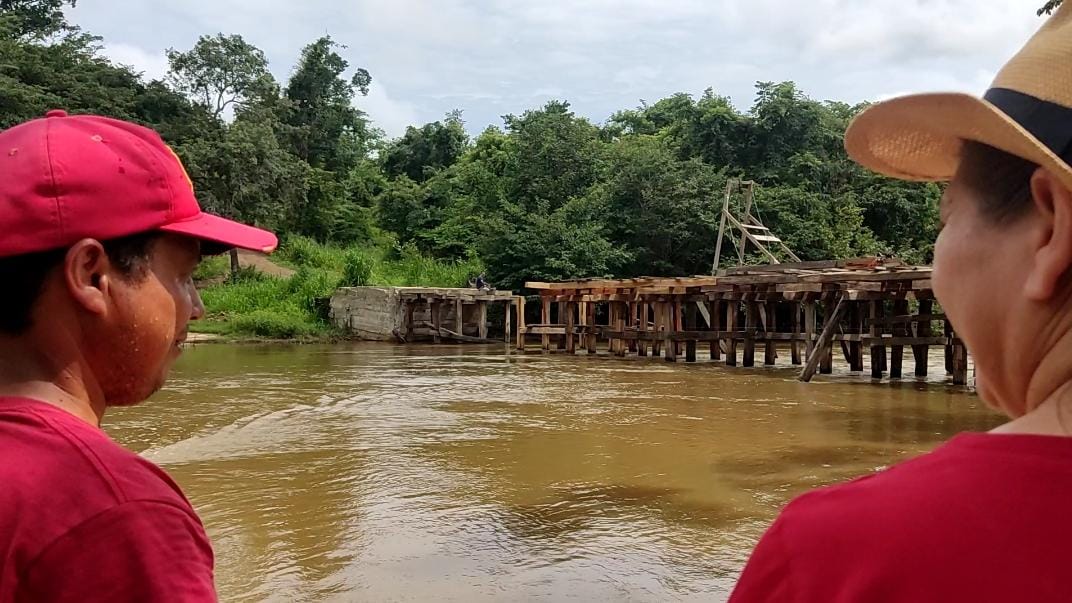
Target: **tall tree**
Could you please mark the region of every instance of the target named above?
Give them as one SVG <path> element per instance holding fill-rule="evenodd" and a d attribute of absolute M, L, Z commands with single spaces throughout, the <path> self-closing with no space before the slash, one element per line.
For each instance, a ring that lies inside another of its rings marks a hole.
<path fill-rule="evenodd" d="M 267 59 L 261 50 L 245 41 L 240 35 L 225 35 L 220 33 L 213 36 L 201 36 L 192 49 L 184 53 L 170 48 L 167 53 L 170 69 L 167 80 L 174 88 L 186 94 L 209 111 L 214 118 L 219 119 L 229 107 L 239 108 L 257 96 L 264 94 L 274 88 L 274 80 L 269 72 Z"/>
<path fill-rule="evenodd" d="M 291 106 L 285 121 L 293 128 L 291 141 L 294 152 L 314 167 L 341 172 L 346 171 L 365 155 L 374 137 L 363 112 L 352 105 L 356 94 L 367 95 L 372 80 L 367 70 L 358 68 L 350 78 L 342 77 L 350 65 L 335 51 L 342 47 L 326 36 L 303 48 L 299 62 L 285 89 L 285 95 Z"/>

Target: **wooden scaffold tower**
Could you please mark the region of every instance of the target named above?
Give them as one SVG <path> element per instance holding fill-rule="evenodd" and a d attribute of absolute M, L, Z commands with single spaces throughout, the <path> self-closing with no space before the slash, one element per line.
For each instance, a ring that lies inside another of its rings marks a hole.
<path fill-rule="evenodd" d="M 784 242 L 767 227 L 752 213 L 755 206 L 755 182 L 750 180 L 730 179 L 727 184 L 721 215 L 719 229 L 711 275 L 717 275 L 719 270 L 723 243 L 728 225 L 740 233 L 739 244 L 736 240 L 736 234 L 731 240 L 736 246 L 738 254 L 738 265 L 744 265 L 749 241 L 773 264 L 781 264 L 780 258 L 767 247 L 774 247 L 794 262 L 801 261 Z M 741 197 L 740 214 L 734 215 L 733 202 L 735 195 Z"/>

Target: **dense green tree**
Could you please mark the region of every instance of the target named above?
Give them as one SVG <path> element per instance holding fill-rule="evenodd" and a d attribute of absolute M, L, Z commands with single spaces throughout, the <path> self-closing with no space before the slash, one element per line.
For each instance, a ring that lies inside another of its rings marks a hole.
<path fill-rule="evenodd" d="M 384 172 L 391 177 L 396 177 L 404 174 L 414 181 L 422 182 L 439 170 L 454 164 L 468 146 L 468 138 L 460 112 L 452 112 L 444 120 L 429 123 L 419 128 L 410 126 L 401 138 L 387 146 L 382 155 Z"/>
<path fill-rule="evenodd" d="M 0 21 L 6 22 L 6 26 L 3 30 L 3 35 L 9 37 L 18 39 L 25 38 L 40 40 L 72 29 L 66 20 L 63 11 L 64 5 L 75 6 L 75 0 L 0 0 Z"/>

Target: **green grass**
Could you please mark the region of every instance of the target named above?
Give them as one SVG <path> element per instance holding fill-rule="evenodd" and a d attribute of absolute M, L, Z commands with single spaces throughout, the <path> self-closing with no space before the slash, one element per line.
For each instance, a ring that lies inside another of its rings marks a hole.
<path fill-rule="evenodd" d="M 326 320 L 320 300 L 330 297 L 339 286 L 403 286 L 458 287 L 480 272 L 481 266 L 475 258 L 460 262 L 439 260 L 422 256 L 412 245 L 395 249 L 375 248 L 347 248 L 320 244 L 304 237 L 288 237 L 272 260 L 297 271 L 291 278 L 272 277 L 247 268 L 222 283 L 208 286 L 201 292 L 207 314 L 206 319 L 190 325 L 192 331 L 233 336 L 247 336 L 275 339 L 322 339 L 337 335 L 333 326 Z M 220 266 L 202 267 L 206 274 L 213 274 L 220 269 L 228 270 L 225 255 Z"/>

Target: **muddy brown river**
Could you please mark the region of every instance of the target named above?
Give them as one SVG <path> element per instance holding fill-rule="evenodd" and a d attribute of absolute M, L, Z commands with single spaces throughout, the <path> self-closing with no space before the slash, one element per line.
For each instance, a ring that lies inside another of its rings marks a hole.
<path fill-rule="evenodd" d="M 711 364 L 684 365 L 648 360 L 508 354 L 505 347 L 403 346 L 356 344 L 325 346 L 244 346 L 205 344 L 187 349 L 166 391 L 140 407 L 115 411 L 106 418 L 106 429 L 118 441 L 164 466 L 179 482 L 204 520 L 217 554 L 217 586 L 224 601 L 713 601 L 725 600 L 755 541 L 786 500 L 806 490 L 871 472 L 932 448 L 960 430 L 987 430 L 1000 422 L 975 396 L 942 384 L 941 358 L 937 358 L 931 383 L 872 384 L 866 377 L 847 375 L 843 368 L 810 384 L 797 383 L 795 368 L 729 369 Z"/>

